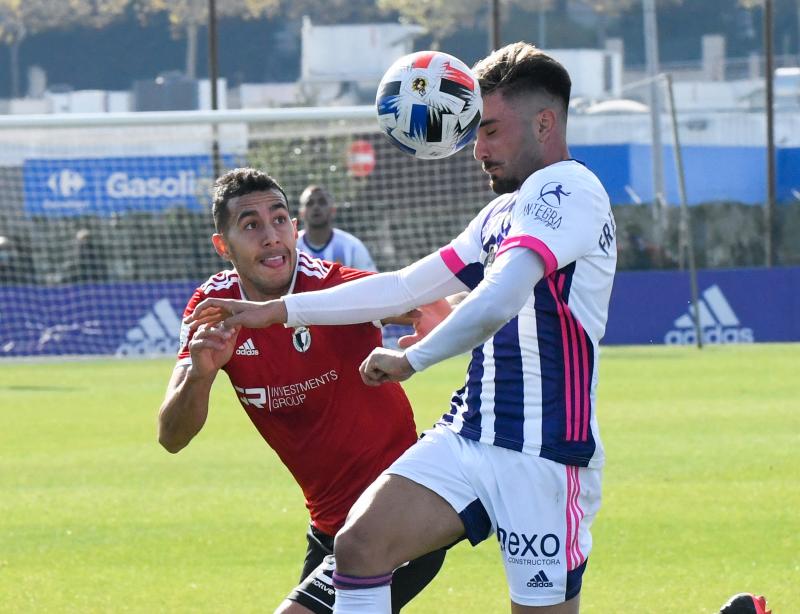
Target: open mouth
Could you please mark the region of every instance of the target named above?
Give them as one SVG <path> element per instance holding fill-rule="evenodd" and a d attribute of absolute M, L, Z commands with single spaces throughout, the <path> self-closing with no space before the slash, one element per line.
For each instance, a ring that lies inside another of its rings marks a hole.
<path fill-rule="evenodd" d="M 274 269 L 282 267 L 285 264 L 287 259 L 285 255 L 279 255 L 262 258 L 259 262 L 265 267 Z"/>

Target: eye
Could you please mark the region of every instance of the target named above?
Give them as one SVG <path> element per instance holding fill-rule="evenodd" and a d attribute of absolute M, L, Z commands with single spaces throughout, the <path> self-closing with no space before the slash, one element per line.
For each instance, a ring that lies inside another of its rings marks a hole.
<path fill-rule="evenodd" d="M 243 227 L 245 230 L 249 230 L 254 229 L 258 226 L 256 221 L 250 221 L 246 223 L 245 223 Z"/>
<path fill-rule="evenodd" d="M 281 224 L 285 224 L 288 220 L 287 216 L 283 215 L 279 215 L 274 218 L 274 223 L 279 225 Z"/>

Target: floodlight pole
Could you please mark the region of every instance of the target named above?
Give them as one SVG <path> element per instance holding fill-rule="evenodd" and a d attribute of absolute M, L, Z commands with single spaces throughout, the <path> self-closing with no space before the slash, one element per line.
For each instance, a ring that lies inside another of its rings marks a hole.
<path fill-rule="evenodd" d="M 773 13 L 773 0 L 765 0 L 763 21 L 764 35 L 766 109 L 766 158 L 767 190 L 764 214 L 765 218 L 765 267 L 772 267 L 775 253 L 774 236 L 774 213 L 776 196 L 775 173 L 774 111 L 774 76 Z"/>
<path fill-rule="evenodd" d="M 208 18 L 209 22 L 208 31 L 208 54 L 211 107 L 212 111 L 218 111 L 218 91 L 217 84 L 218 78 L 217 25 L 216 0 L 208 0 Z M 218 126 L 215 122 L 212 127 L 213 132 L 212 139 L 212 162 L 213 166 L 214 180 L 221 175 L 222 166 L 220 156 L 220 152 L 218 134 Z"/>
<path fill-rule="evenodd" d="M 671 73 L 661 74 L 661 79 L 666 83 L 667 97 L 671 119 L 674 159 L 678 183 L 680 202 L 680 239 L 681 248 L 686 250 L 691 290 L 691 299 L 693 307 L 690 311 L 694 324 L 698 350 L 702 349 L 703 345 L 699 311 L 699 295 L 693 241 L 691 230 L 685 184 L 685 176 L 680 143 L 676 108 Z"/>
<path fill-rule="evenodd" d="M 663 155 L 661 131 L 661 110 L 658 79 L 659 67 L 658 36 L 655 5 L 655 0 L 643 0 L 643 7 L 645 50 L 647 74 L 650 80 L 650 109 L 652 148 L 653 197 L 653 214 L 655 226 L 655 234 L 658 245 L 663 249 L 664 241 L 664 214 L 663 207 L 665 196 L 663 165 Z"/>
<path fill-rule="evenodd" d="M 490 4 L 489 11 L 490 17 L 489 21 L 490 25 L 489 40 L 489 53 L 500 48 L 501 40 L 500 7 L 500 0 L 490 0 Z"/>

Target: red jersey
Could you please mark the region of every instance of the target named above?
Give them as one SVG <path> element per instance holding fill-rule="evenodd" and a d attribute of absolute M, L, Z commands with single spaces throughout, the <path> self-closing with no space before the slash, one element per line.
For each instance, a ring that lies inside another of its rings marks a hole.
<path fill-rule="evenodd" d="M 240 329 L 232 358 L 224 367 L 243 407 L 264 439 L 277 453 L 303 490 L 313 526 L 332 536 L 341 528 L 351 506 L 370 483 L 416 440 L 416 430 L 410 405 L 400 385 L 392 383 L 370 388 L 362 382 L 357 368 L 373 348 L 381 345 L 381 330 L 372 323 L 344 326 L 311 326 L 292 329 L 277 324 L 263 329 Z M 298 262 L 290 293 L 325 289 L 369 274 L 298 253 Z M 237 272 L 230 270 L 216 274 L 194 292 L 184 313 L 185 317 L 206 297 L 243 299 Z M 187 336 L 182 334 L 179 364 L 190 361 Z"/>

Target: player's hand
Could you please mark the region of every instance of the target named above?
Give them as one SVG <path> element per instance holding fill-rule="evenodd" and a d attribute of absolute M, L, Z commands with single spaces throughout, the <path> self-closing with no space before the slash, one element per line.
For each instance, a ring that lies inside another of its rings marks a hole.
<path fill-rule="evenodd" d="M 406 380 L 413 375 L 414 371 L 403 352 L 382 348 L 376 348 L 371 353 L 362 363 L 359 370 L 364 383 L 371 386 L 377 386 L 383 383 L 393 381 L 397 382 Z"/>
<path fill-rule="evenodd" d="M 191 356 L 193 372 L 199 377 L 208 377 L 213 375 L 230 360 L 235 348 L 239 327 L 227 328 L 219 324 L 214 325 L 202 324 L 197 329 L 188 345 Z"/>
<path fill-rule="evenodd" d="M 276 323 L 286 323 L 287 313 L 284 303 L 279 300 L 260 302 L 231 299 L 209 298 L 200 302 L 191 314 L 184 319 L 184 323 L 189 325 L 190 329 L 195 329 L 203 324 L 216 324 L 221 323 L 224 328 L 230 329 L 239 327 L 254 328 L 264 328 Z"/>
<path fill-rule="evenodd" d="M 450 303 L 446 299 L 441 299 L 436 301 L 422 306 L 417 309 L 421 314 L 419 318 L 413 323 L 414 329 L 414 334 L 401 337 L 398 340 L 398 346 L 403 349 L 407 348 L 421 340 L 434 328 L 449 315 L 452 310 Z"/>
<path fill-rule="evenodd" d="M 419 309 L 413 309 L 398 316 L 388 317 L 381 320 L 381 324 L 411 325 L 415 325 L 422 316 L 422 311 Z"/>

